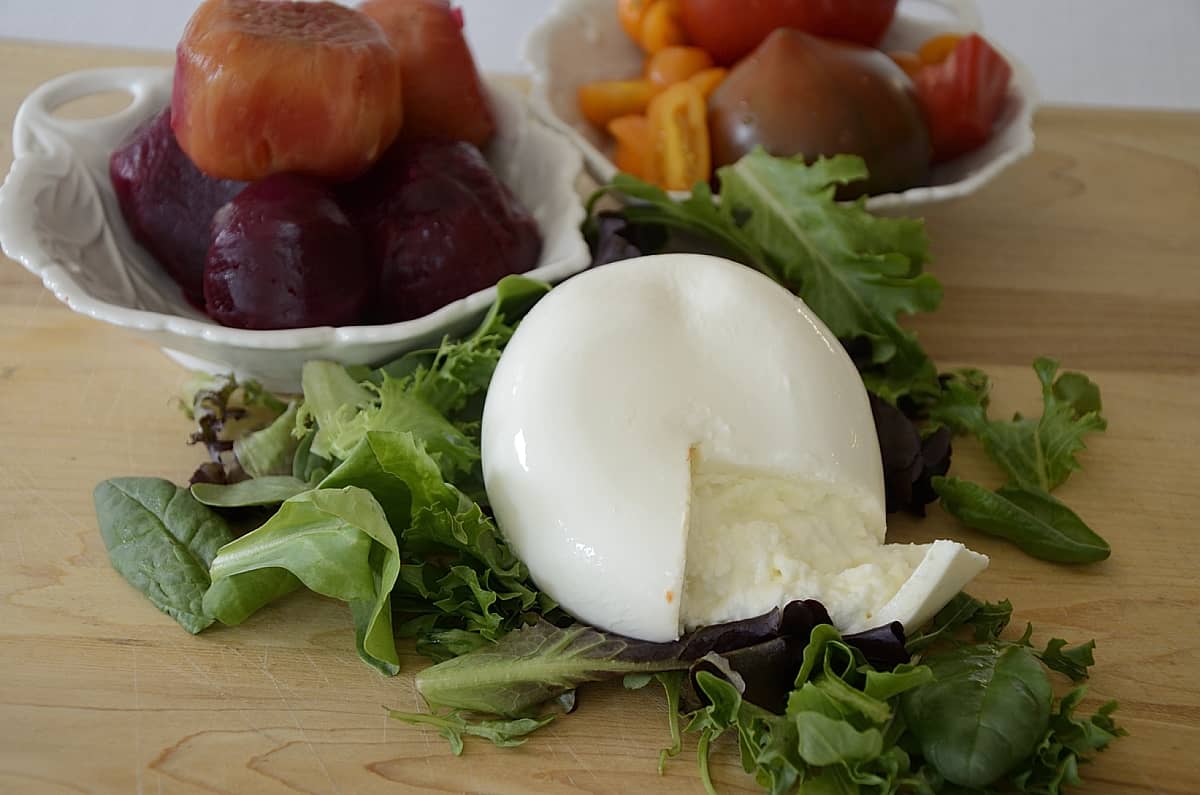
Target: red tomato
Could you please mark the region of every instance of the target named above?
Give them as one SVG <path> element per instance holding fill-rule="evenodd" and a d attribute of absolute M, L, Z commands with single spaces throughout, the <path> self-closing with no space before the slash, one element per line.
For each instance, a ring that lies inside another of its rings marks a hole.
<path fill-rule="evenodd" d="M 682 0 L 682 22 L 691 42 L 708 51 L 719 64 L 732 64 L 755 49 L 773 30 L 783 27 L 794 28 L 822 37 L 843 39 L 871 46 L 877 45 L 892 20 L 898 0 Z"/>
<path fill-rule="evenodd" d="M 925 113 L 933 149 L 933 163 L 942 162 L 979 147 L 990 137 L 993 124 L 1003 108 L 1012 69 L 1005 59 L 977 34 L 972 34 L 961 39 L 943 62 L 926 66 L 918 71 L 914 80 L 920 102 Z"/>

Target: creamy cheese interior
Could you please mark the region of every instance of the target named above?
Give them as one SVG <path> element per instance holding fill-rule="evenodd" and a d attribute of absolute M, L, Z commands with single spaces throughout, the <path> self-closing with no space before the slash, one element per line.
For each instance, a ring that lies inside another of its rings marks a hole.
<path fill-rule="evenodd" d="M 882 544 L 876 531 L 877 509 L 870 495 L 846 485 L 721 466 L 700 460 L 694 463 L 680 620 L 683 630 L 758 615 L 794 599 L 814 598 L 825 604 L 837 626 L 849 631 L 875 626 L 874 615 L 894 597 L 924 559 L 928 545 Z"/>

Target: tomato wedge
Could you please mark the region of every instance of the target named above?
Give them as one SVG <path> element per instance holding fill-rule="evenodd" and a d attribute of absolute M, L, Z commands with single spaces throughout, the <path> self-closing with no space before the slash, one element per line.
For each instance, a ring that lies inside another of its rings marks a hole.
<path fill-rule="evenodd" d="M 986 40 L 975 33 L 960 39 L 942 62 L 921 67 L 914 79 L 919 100 L 925 113 L 933 149 L 933 163 L 943 162 L 975 149 L 985 143 L 991 135 L 993 125 L 1003 108 L 1011 75 L 1011 66 Z"/>
<path fill-rule="evenodd" d="M 668 190 L 690 190 L 697 182 L 706 181 L 711 177 L 711 150 L 707 118 L 707 104 L 700 89 L 687 80 L 671 86 L 651 100 L 647 113 L 649 129 L 653 150 L 647 169 L 650 181 Z"/>

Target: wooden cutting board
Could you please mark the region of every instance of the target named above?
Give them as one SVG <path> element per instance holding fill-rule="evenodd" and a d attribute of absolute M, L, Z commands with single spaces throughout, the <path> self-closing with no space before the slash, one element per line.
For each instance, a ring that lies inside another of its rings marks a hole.
<path fill-rule="evenodd" d="M 109 566 L 90 504 L 93 484 L 115 475 L 157 475 L 181 481 L 202 456 L 184 443 L 190 427 L 171 400 L 186 374 L 154 348 L 121 331 L 71 313 L 15 262 L 0 261 L 0 793 L 304 793 L 701 791 L 691 743 L 659 778 L 656 753 L 667 741 L 664 701 L 651 689 L 627 694 L 614 685 L 586 688 L 577 711 L 513 751 L 470 742 L 465 757 L 453 758 L 437 735 L 387 720 L 383 708 L 419 709 L 411 677 L 423 661 L 410 654 L 399 677 L 385 680 L 357 660 L 348 612 L 342 605 L 302 593 L 264 611 L 242 626 L 189 636 L 132 590 Z M 1097 639 L 1097 660 L 1085 708 L 1119 698 L 1121 722 L 1133 733 L 1083 770 L 1094 792 L 1195 794 L 1200 788 L 1200 375 L 1200 115 L 1047 108 L 1037 117 L 1038 151 L 976 195 L 925 213 L 936 259 L 932 269 L 945 284 L 944 308 L 914 325 L 941 366 L 975 365 L 996 378 L 995 413 L 1041 411 L 1031 359 L 1050 353 L 1101 384 L 1110 430 L 1090 440 L 1083 467 L 1059 494 L 1113 544 L 1111 560 L 1086 567 L 1057 566 L 1030 559 L 1009 546 L 959 526 L 937 509 L 924 521 L 897 519 L 892 540 L 925 540 L 950 534 L 993 558 L 971 591 L 986 598 L 1013 600 L 1017 628 L 1032 620 L 1041 638 Z M 0 174 L 11 160 L 10 125 L 21 98 L 51 76 L 86 67 L 169 63 L 168 55 L 0 43 Z M 713 767 L 721 791 L 757 791 L 726 742 Z M 956 449 L 955 471 L 992 483 L 998 479 L 974 445 Z"/>

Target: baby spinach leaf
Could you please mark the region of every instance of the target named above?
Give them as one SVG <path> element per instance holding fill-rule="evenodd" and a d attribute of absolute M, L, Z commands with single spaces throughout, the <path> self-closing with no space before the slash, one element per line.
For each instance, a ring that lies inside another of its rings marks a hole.
<path fill-rule="evenodd" d="M 1088 527 L 1071 509 L 1051 495 L 1038 489 L 1012 485 L 1002 487 L 994 492 L 974 483 L 956 478 L 934 478 L 933 484 L 948 512 L 968 525 L 982 531 L 1011 541 L 1030 555 L 1047 560 L 1066 563 L 1082 563 L 1099 561 L 1109 557 L 1111 550 L 1107 542 Z"/>
<path fill-rule="evenodd" d="M 309 488 L 307 484 L 290 476 L 281 476 L 269 475 L 226 485 L 206 483 L 196 483 L 191 488 L 192 496 L 205 505 L 220 508 L 230 508 L 277 505 Z"/>
<path fill-rule="evenodd" d="M 923 661 L 932 671 L 935 681 L 902 694 L 901 701 L 905 721 L 919 743 L 922 754 L 949 781 L 964 787 L 988 787 L 1033 753 L 1048 724 L 1052 697 L 1051 683 L 1031 649 L 1018 644 L 988 643 L 961 647 L 928 657 Z"/>
<path fill-rule="evenodd" d="M 381 508 L 369 491 L 354 487 L 312 490 L 288 499 L 268 522 L 252 532 L 222 547 L 211 567 L 212 585 L 204 599 L 204 609 L 227 625 L 241 622 L 252 612 L 277 597 L 296 581 L 318 593 L 350 603 L 355 617 L 356 639 L 365 661 L 386 673 L 395 673 L 399 663 L 392 631 L 390 597 L 401 566 L 397 542 Z"/>
<path fill-rule="evenodd" d="M 100 531 L 114 568 L 157 607 L 194 635 L 212 623 L 214 617 L 203 607 L 203 597 L 210 584 L 208 569 L 221 546 L 233 540 L 229 528 L 219 516 L 196 501 L 188 491 L 159 478 L 117 478 L 101 482 L 93 493 Z"/>

